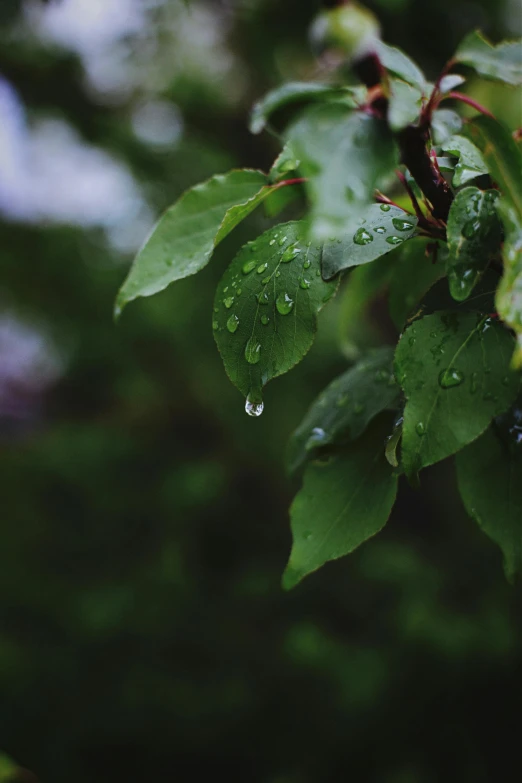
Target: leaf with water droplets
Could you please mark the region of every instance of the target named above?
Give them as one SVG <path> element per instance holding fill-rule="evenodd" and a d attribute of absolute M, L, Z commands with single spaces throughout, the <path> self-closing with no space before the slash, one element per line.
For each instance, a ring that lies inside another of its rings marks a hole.
<path fill-rule="evenodd" d="M 300 161 L 299 172 L 308 179 L 305 185 L 311 204 L 312 236 L 321 241 L 345 231 L 349 225 L 355 232 L 359 220 L 364 217 L 373 199 L 374 190 L 382 179 L 392 174 L 396 165 L 396 152 L 391 132 L 384 121 L 360 112 L 355 112 L 336 104 L 326 104 L 307 110 L 297 122 L 289 128 L 288 136 L 290 143 Z"/>
<path fill-rule="evenodd" d="M 271 115 L 277 111 L 291 104 L 303 104 L 311 102 L 323 101 L 335 97 L 348 101 L 349 105 L 356 106 L 353 96 L 357 94 L 352 88 L 342 88 L 327 84 L 304 82 L 288 82 L 272 90 L 253 106 L 249 128 L 252 133 L 257 134 L 264 130 Z"/>
<path fill-rule="evenodd" d="M 488 169 L 485 161 L 480 151 L 470 140 L 463 136 L 457 134 L 452 136 L 441 145 L 443 150 L 457 157 L 458 161 L 454 168 L 454 173 L 452 184 L 456 187 L 460 187 L 470 180 L 488 173 Z"/>
<path fill-rule="evenodd" d="M 270 194 L 276 186 L 267 186 L 267 177 L 261 171 L 235 170 L 223 175 L 217 175 L 185 192 L 176 203 L 165 212 L 138 254 L 116 300 L 115 315 L 119 316 L 126 304 L 139 297 L 146 297 L 158 293 L 175 281 L 197 273 L 207 264 L 216 245 L 222 240 Z"/>
<path fill-rule="evenodd" d="M 522 365 L 522 219 L 512 204 L 502 198 L 498 206 L 498 211 L 504 226 L 505 236 L 502 253 L 504 262 L 504 273 L 496 294 L 496 305 L 501 316 L 515 331 L 517 336 L 517 346 L 513 358 L 513 365 L 520 369 Z"/>
<path fill-rule="evenodd" d="M 501 226 L 496 210 L 496 204 L 499 194 L 494 190 L 482 191 L 475 187 L 468 187 L 458 192 L 451 206 L 447 226 L 448 252 L 446 267 L 451 294 L 455 300 L 460 301 L 468 298 L 487 266 L 490 260 L 500 246 L 501 234 Z"/>
<path fill-rule="evenodd" d="M 402 464 L 408 476 L 413 476 L 422 468 L 439 461 L 457 452 L 484 432 L 493 418 L 506 410 L 516 397 L 520 384 L 520 374 L 508 370 L 514 341 L 509 331 L 498 321 L 473 312 L 437 312 L 414 321 L 405 331 L 398 344 L 395 356 L 395 374 L 406 395 L 402 447 Z M 422 436 L 418 430 L 419 422 L 423 425 Z"/>
<path fill-rule="evenodd" d="M 320 270 L 321 246 L 305 241 L 306 227 L 303 222 L 292 222 L 272 228 L 242 248 L 232 262 L 219 283 L 215 299 L 217 328 L 214 335 L 230 379 L 243 394 L 259 405 L 262 399 L 261 390 L 271 379 L 286 372 L 302 359 L 312 344 L 316 327 L 316 315 L 330 297 L 336 292 L 336 283 L 327 283 L 315 272 Z M 232 307 L 227 310 L 224 293 L 236 280 L 241 280 L 241 294 L 236 293 Z M 301 286 L 305 265 L 308 287 Z M 234 330 L 230 329 L 230 320 L 233 316 Z M 255 267 L 248 266 L 253 258 Z M 250 251 L 254 243 L 256 252 Z"/>
<path fill-rule="evenodd" d="M 293 542 L 290 558 L 283 577 L 283 587 L 290 589 L 325 563 L 348 554 L 382 529 L 386 523 L 394 503 L 397 489 L 397 478 L 384 456 L 384 440 L 390 429 L 389 417 L 384 417 L 384 421 L 375 421 L 364 436 L 335 453 L 325 460 L 312 462 L 306 469 L 302 488 L 295 498 L 290 511 Z"/>
<path fill-rule="evenodd" d="M 343 231 L 338 238 L 326 241 L 324 245 L 322 267 L 324 279 L 329 279 L 335 276 L 339 271 L 355 266 L 368 263 L 391 251 L 397 246 L 414 236 L 417 226 L 417 218 L 392 205 L 380 204 L 371 204 L 364 213 L 364 223 L 354 231 L 347 233 Z"/>
<path fill-rule="evenodd" d="M 469 514 L 474 518 L 481 528 L 502 550 L 506 577 L 511 582 L 522 574 L 522 408 L 515 406 L 478 439 L 459 453 L 456 458 L 458 485 L 463 502 Z"/>
<path fill-rule="evenodd" d="M 514 86 L 522 84 L 522 60 L 521 53 L 522 41 L 504 41 L 495 46 L 484 37 L 480 31 L 474 31 L 463 40 L 456 51 L 453 59 L 457 62 L 470 66 L 479 74 L 484 77 L 509 84 Z"/>
<path fill-rule="evenodd" d="M 314 402 L 289 442 L 287 463 L 291 472 L 295 472 L 311 457 L 315 456 L 317 449 L 333 444 L 343 443 L 358 438 L 364 431 L 372 419 L 383 410 L 394 410 L 398 407 L 400 392 L 393 375 L 393 348 L 383 347 L 370 353 L 351 368 L 337 378 L 325 388 Z"/>

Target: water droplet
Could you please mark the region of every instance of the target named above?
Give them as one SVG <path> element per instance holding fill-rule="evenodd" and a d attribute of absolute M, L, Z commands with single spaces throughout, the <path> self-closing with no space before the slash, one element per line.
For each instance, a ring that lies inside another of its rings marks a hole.
<path fill-rule="evenodd" d="M 278 244 L 282 247 L 285 243 L 287 239 L 287 236 L 284 236 L 280 238 Z"/>
<path fill-rule="evenodd" d="M 219 326 L 218 322 L 215 319 L 212 323 L 212 326 L 213 330 L 218 330 Z"/>
<path fill-rule="evenodd" d="M 408 231 L 414 228 L 414 224 L 408 221 L 396 217 L 392 219 L 392 223 L 395 228 L 399 231 Z"/>
<path fill-rule="evenodd" d="M 246 399 L 245 406 L 245 410 L 248 415 L 254 417 L 258 417 L 262 414 L 264 407 L 264 403 L 261 401 L 254 401 L 250 399 L 250 393 Z"/>
<path fill-rule="evenodd" d="M 269 283 L 271 279 L 271 277 L 270 275 L 262 279 L 261 283 L 265 285 Z"/>
<path fill-rule="evenodd" d="M 310 260 L 306 260 L 303 265 L 303 269 L 307 269 L 310 268 L 311 264 L 311 262 Z"/>
<path fill-rule="evenodd" d="M 478 386 L 478 373 L 474 371 L 471 375 L 470 386 L 470 390 L 471 394 L 475 394 L 477 392 Z"/>
<path fill-rule="evenodd" d="M 276 272 L 276 276 L 278 279 L 281 275 L 281 272 L 279 271 Z"/>
<path fill-rule="evenodd" d="M 357 415 L 361 415 L 364 411 L 366 406 L 362 403 L 357 403 L 354 407 L 354 413 Z"/>
<path fill-rule="evenodd" d="M 236 292 L 237 295 L 240 296 L 242 292 L 242 289 L 238 288 Z"/>
<path fill-rule="evenodd" d="M 415 344 L 416 340 L 415 336 L 410 336 L 412 337 L 409 337 L 408 343 L 411 347 L 412 346 Z"/>
<path fill-rule="evenodd" d="M 263 314 L 260 319 L 262 325 L 266 326 L 269 322 L 269 316 L 265 314 Z"/>
<path fill-rule="evenodd" d="M 321 273 L 320 269 L 317 269 L 316 272 L 316 277 L 320 277 Z"/>
<path fill-rule="evenodd" d="M 246 361 L 250 364 L 257 364 L 260 359 L 261 349 L 261 345 L 255 337 L 251 337 L 247 342 L 245 349 L 245 357 Z"/>
<path fill-rule="evenodd" d="M 480 231 L 481 225 L 478 220 L 470 220 L 465 222 L 462 228 L 461 232 L 464 237 L 469 240 L 473 239 Z"/>
<path fill-rule="evenodd" d="M 375 233 L 379 234 L 383 234 L 386 233 L 386 228 L 383 226 L 378 226 L 373 229 Z"/>
<path fill-rule="evenodd" d="M 268 263 L 264 263 L 264 264 L 259 265 L 257 269 L 257 274 L 262 274 L 268 267 Z"/>
<path fill-rule="evenodd" d="M 232 314 L 227 321 L 227 325 L 226 323 L 227 328 L 230 333 L 235 333 L 239 325 L 239 319 L 237 315 L 233 314 Z"/>
<path fill-rule="evenodd" d="M 313 428 L 311 433 L 306 444 L 306 449 L 310 450 L 316 446 L 324 441 L 326 437 L 326 433 L 324 429 L 317 427 Z"/>
<path fill-rule="evenodd" d="M 256 244 L 254 242 L 250 247 L 250 251 L 253 252 L 255 252 L 257 248 Z"/>
<path fill-rule="evenodd" d="M 214 313 L 218 313 L 219 312 L 219 308 L 218 307 L 214 307 Z"/>
<path fill-rule="evenodd" d="M 282 263 L 287 263 L 291 261 L 301 252 L 299 248 L 295 245 L 290 245 L 282 254 L 281 259 L 280 259 Z"/>
<path fill-rule="evenodd" d="M 286 315 L 290 313 L 293 308 L 294 304 L 293 300 L 286 292 L 282 292 L 277 296 L 276 303 L 276 307 L 278 311 L 281 315 Z"/>
<path fill-rule="evenodd" d="M 256 297 L 259 304 L 263 305 L 267 305 L 269 302 L 269 297 L 267 292 L 263 290 Z"/>
<path fill-rule="evenodd" d="M 415 428 L 416 433 L 420 436 L 424 436 L 426 433 L 425 424 L 421 421 L 422 422 L 418 422 Z"/>
<path fill-rule="evenodd" d="M 252 261 L 245 262 L 242 267 L 242 273 L 246 275 L 253 271 L 253 270 L 256 266 L 257 262 L 254 260 L 250 260 Z"/>
<path fill-rule="evenodd" d="M 273 240 L 270 240 L 269 245 L 272 246 L 275 244 L 275 239 L 271 239 Z"/>
<path fill-rule="evenodd" d="M 373 236 L 365 229 L 359 228 L 353 236 L 353 243 L 360 245 L 364 245 L 368 244 L 373 241 Z"/>
<path fill-rule="evenodd" d="M 227 285 L 223 290 L 224 294 L 225 293 L 228 291 L 229 287 Z"/>
<path fill-rule="evenodd" d="M 299 284 L 301 289 L 306 289 L 310 288 L 310 283 L 307 279 L 303 278 L 300 278 L 299 280 Z"/>
<path fill-rule="evenodd" d="M 225 298 L 223 301 L 224 306 L 228 309 L 230 309 L 232 306 L 234 302 L 234 296 L 232 296 Z"/>
<path fill-rule="evenodd" d="M 444 389 L 456 387 L 460 385 L 464 380 L 464 374 L 458 370 L 450 367 L 442 371 L 439 375 L 439 385 Z"/>
<path fill-rule="evenodd" d="M 388 204 L 381 204 L 380 207 L 381 211 L 385 212 L 389 212 L 391 208 L 392 207 Z"/>
<path fill-rule="evenodd" d="M 397 245 L 403 242 L 403 239 L 397 236 L 393 235 L 386 238 L 386 242 L 389 244 L 393 245 Z"/>

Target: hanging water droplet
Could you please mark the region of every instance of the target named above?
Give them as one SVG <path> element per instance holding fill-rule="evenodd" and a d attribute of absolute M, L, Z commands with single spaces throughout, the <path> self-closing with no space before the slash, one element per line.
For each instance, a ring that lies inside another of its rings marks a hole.
<path fill-rule="evenodd" d="M 389 212 L 391 208 L 392 207 L 388 204 L 381 204 L 380 207 L 381 211 L 385 212 Z"/>
<path fill-rule="evenodd" d="M 230 309 L 235 301 L 234 296 L 232 296 L 225 298 L 223 301 L 224 306 L 228 309 Z"/>
<path fill-rule="evenodd" d="M 399 231 L 408 231 L 414 228 L 414 224 L 408 221 L 396 217 L 392 219 L 393 226 Z"/>
<path fill-rule="evenodd" d="M 281 315 L 286 315 L 290 313 L 294 305 L 294 301 L 286 292 L 282 292 L 277 296 L 276 303 L 276 307 L 278 311 Z"/>
<path fill-rule="evenodd" d="M 439 384 L 443 389 L 452 388 L 458 386 L 464 381 L 464 374 L 458 370 L 450 367 L 442 371 L 439 375 Z"/>
<path fill-rule="evenodd" d="M 237 315 L 233 314 L 232 314 L 227 321 L 227 325 L 226 323 L 227 328 L 230 333 L 234 333 L 236 332 L 239 325 L 239 319 Z"/>
<path fill-rule="evenodd" d="M 425 424 L 421 421 L 422 422 L 418 422 L 415 428 L 416 433 L 420 436 L 424 436 L 426 433 Z"/>
<path fill-rule="evenodd" d="M 360 245 L 364 245 L 368 244 L 373 241 L 373 236 L 365 229 L 359 228 L 353 236 L 353 243 Z"/>
<path fill-rule="evenodd" d="M 258 266 L 257 270 L 257 274 L 262 274 L 268 267 L 268 263 L 264 263 Z"/>
<path fill-rule="evenodd" d="M 311 261 L 307 259 L 304 263 L 303 265 L 303 269 L 307 269 L 310 268 L 311 264 Z"/>
<path fill-rule="evenodd" d="M 250 364 L 256 364 L 260 361 L 261 345 L 255 337 L 251 337 L 247 342 L 245 348 L 245 357 L 246 361 Z"/>
<path fill-rule="evenodd" d="M 261 415 L 263 411 L 264 407 L 264 403 L 260 400 L 261 401 L 253 401 L 250 397 L 250 393 L 246 399 L 245 406 L 245 410 L 248 415 L 253 417 L 257 417 Z"/>
<path fill-rule="evenodd" d="M 301 289 L 306 289 L 310 288 L 310 283 L 307 279 L 303 278 L 300 278 L 299 280 L 299 284 Z"/>
<path fill-rule="evenodd" d="M 386 242 L 389 244 L 393 245 L 397 245 L 403 242 L 403 239 L 397 236 L 393 235 L 386 238 Z"/>
<path fill-rule="evenodd" d="M 252 261 L 245 262 L 242 267 L 242 273 L 246 275 L 253 271 L 253 270 L 256 266 L 257 262 L 254 260 L 250 260 Z"/>
<path fill-rule="evenodd" d="M 259 304 L 263 305 L 267 305 L 269 302 L 269 298 L 268 293 L 264 290 L 263 290 L 256 297 Z"/>
<path fill-rule="evenodd" d="M 378 226 L 373 229 L 375 233 L 379 234 L 383 234 L 386 233 L 386 228 L 383 226 Z"/>
<path fill-rule="evenodd" d="M 282 254 L 280 259 L 282 263 L 287 263 L 291 261 L 301 252 L 299 248 L 295 245 L 290 245 Z"/>
<path fill-rule="evenodd" d="M 269 316 L 265 314 L 263 314 L 260 319 L 262 325 L 266 326 L 269 322 Z"/>

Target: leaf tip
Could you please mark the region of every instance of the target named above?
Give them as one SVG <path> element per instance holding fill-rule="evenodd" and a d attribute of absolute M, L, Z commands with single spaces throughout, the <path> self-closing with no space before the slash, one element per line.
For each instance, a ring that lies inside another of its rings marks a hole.
<path fill-rule="evenodd" d="M 302 581 L 304 574 L 294 569 L 289 563 L 286 568 L 283 574 L 281 582 L 282 589 L 286 591 L 289 591 L 298 585 Z"/>

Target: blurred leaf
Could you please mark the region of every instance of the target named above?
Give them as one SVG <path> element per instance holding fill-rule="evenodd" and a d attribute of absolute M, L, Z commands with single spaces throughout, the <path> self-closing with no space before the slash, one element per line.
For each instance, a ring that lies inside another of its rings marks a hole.
<path fill-rule="evenodd" d="M 522 151 L 506 128 L 494 119 L 486 116 L 481 116 L 472 120 L 466 127 L 466 134 L 481 151 L 492 178 L 500 188 L 503 195 L 510 200 L 520 217 L 522 217 Z"/>
<path fill-rule="evenodd" d="M 290 440 L 288 450 L 288 465 L 291 472 L 297 471 L 314 453 L 317 449 L 330 444 L 336 444 L 358 438 L 376 415 L 384 410 L 394 410 L 398 404 L 400 391 L 393 376 L 393 348 L 383 347 L 371 353 L 328 385 L 317 398 Z"/>
<path fill-rule="evenodd" d="M 262 387 L 273 378 L 286 372 L 301 360 L 312 344 L 316 327 L 316 315 L 336 290 L 336 284 L 323 281 L 320 270 L 321 246 L 303 241 L 306 228 L 304 222 L 291 222 L 276 226 L 242 248 L 227 269 L 218 286 L 214 306 L 214 334 L 229 378 L 252 403 L 260 404 Z"/>
<path fill-rule="evenodd" d="M 401 332 L 408 317 L 419 303 L 424 295 L 434 283 L 444 275 L 444 259 L 446 255 L 446 243 L 436 243 L 436 262 L 432 255 L 427 255 L 429 241 L 419 237 L 411 240 L 398 251 L 390 283 L 389 298 L 389 307 L 390 315 L 397 329 Z"/>
<path fill-rule="evenodd" d="M 337 94 L 349 98 L 351 93 L 347 90 L 327 84 L 300 82 L 289 82 L 278 87 L 271 91 L 261 100 L 255 104 L 252 110 L 249 127 L 252 133 L 259 134 L 266 126 L 270 115 L 279 109 L 289 104 L 316 101 L 320 101 Z M 353 106 L 357 105 L 353 101 Z"/>
<path fill-rule="evenodd" d="M 384 440 L 388 430 L 381 422 L 376 422 L 362 438 L 325 460 L 311 463 L 305 471 L 302 489 L 297 494 L 290 509 L 293 543 L 289 561 L 283 577 L 283 586 L 287 589 L 294 587 L 307 575 L 321 567 L 325 562 L 336 559 L 349 553 L 384 527 L 394 503 L 397 489 L 397 479 L 384 456 Z"/>
<path fill-rule="evenodd" d="M 417 65 L 403 52 L 399 49 L 391 46 L 381 41 L 378 41 L 377 48 L 377 52 L 382 63 L 386 69 L 401 79 L 416 87 L 422 92 L 425 90 L 426 82 L 424 75 Z"/>
<path fill-rule="evenodd" d="M 267 186 L 267 178 L 262 172 L 250 170 L 236 170 L 224 175 L 217 175 L 185 192 L 178 201 L 165 212 L 137 256 L 116 300 L 115 315 L 119 315 L 126 304 L 138 297 L 150 296 L 163 290 L 173 282 L 197 273 L 207 264 L 216 245 L 223 239 L 271 193 L 272 189 Z"/>
<path fill-rule="evenodd" d="M 516 86 L 522 84 L 522 59 L 521 54 L 522 40 L 502 42 L 496 46 L 492 44 L 478 31 L 474 31 L 467 36 L 458 47 L 453 59 L 471 67 L 479 74 L 484 77 Z"/>
<path fill-rule="evenodd" d="M 500 248 L 501 228 L 495 207 L 499 196 L 498 191 L 492 190 L 482 191 L 474 187 L 466 187 L 457 194 L 450 209 L 447 226 L 448 252 L 446 267 L 451 295 L 459 302 L 468 297 L 494 254 Z"/>
<path fill-rule="evenodd" d="M 466 80 L 462 75 L 458 74 L 446 74 L 440 81 L 438 87 L 438 91 L 442 94 L 446 94 L 451 91 L 455 89 L 455 87 L 462 85 Z"/>
<path fill-rule="evenodd" d="M 498 206 L 498 212 L 503 223 L 505 236 L 502 252 L 504 263 L 504 273 L 496 293 L 496 306 L 501 317 L 515 330 L 517 337 L 517 347 L 513 359 L 514 367 L 522 368 L 522 219 L 512 204 L 501 197 Z"/>
<path fill-rule="evenodd" d="M 319 240 L 345 232 L 347 225 L 356 229 L 358 220 L 364 217 L 373 199 L 373 194 L 379 179 L 394 172 L 396 160 L 394 143 L 385 123 L 373 117 L 332 104 L 309 109 L 289 130 L 289 141 L 300 163 L 300 171 L 308 180 L 306 187 L 310 198 L 313 236 Z"/>
<path fill-rule="evenodd" d="M 522 483 L 520 479 L 522 464 L 522 412 L 520 408 L 515 408 L 507 413 L 499 426 L 506 428 L 505 435 L 512 443 L 502 440 L 498 427 L 494 426 L 458 454 L 456 460 L 459 490 L 466 509 L 484 531 L 503 551 L 506 576 L 510 582 L 522 575 Z"/>
<path fill-rule="evenodd" d="M 432 115 L 431 130 L 433 141 L 436 145 L 442 145 L 447 139 L 456 134 L 462 129 L 463 122 L 459 114 L 452 110 L 448 109 L 436 109 Z"/>
<path fill-rule="evenodd" d="M 14 783 L 19 771 L 19 767 L 8 757 L 0 752 L 0 783 Z"/>
<path fill-rule="evenodd" d="M 296 172 L 299 166 L 299 162 L 296 158 L 290 144 L 285 144 L 283 149 L 274 162 L 269 173 L 269 178 L 270 182 L 276 182 L 282 179 L 286 179 L 290 172 Z"/>
<path fill-rule="evenodd" d="M 455 135 L 445 141 L 442 145 L 442 149 L 458 157 L 458 161 L 454 169 L 455 172 L 452 183 L 455 187 L 459 187 L 469 181 L 477 177 L 488 173 L 488 169 L 480 151 L 470 140 L 463 136 Z"/>
<path fill-rule="evenodd" d="M 391 128 L 395 131 L 399 131 L 418 120 L 422 105 L 423 94 L 420 89 L 398 79 L 391 78 L 390 81 L 390 92 L 388 114 L 388 120 Z"/>
<path fill-rule="evenodd" d="M 406 399 L 402 446 L 403 465 L 408 476 L 413 476 L 422 468 L 439 461 L 455 453 L 479 436 L 487 427 L 492 419 L 508 408 L 516 396 L 520 385 L 520 376 L 509 369 L 509 362 L 513 347 L 513 338 L 501 323 L 473 312 L 442 312 L 424 317 L 416 321 L 405 331 L 398 344 L 395 357 L 395 374 L 405 393 Z"/>
<path fill-rule="evenodd" d="M 323 276 L 327 279 L 334 277 L 338 272 L 351 267 L 369 263 L 395 249 L 414 235 L 417 225 L 416 217 L 394 206 L 386 204 L 371 204 L 365 211 L 361 226 L 347 235 L 344 231 L 336 240 L 326 241 L 324 245 L 322 264 Z"/>

